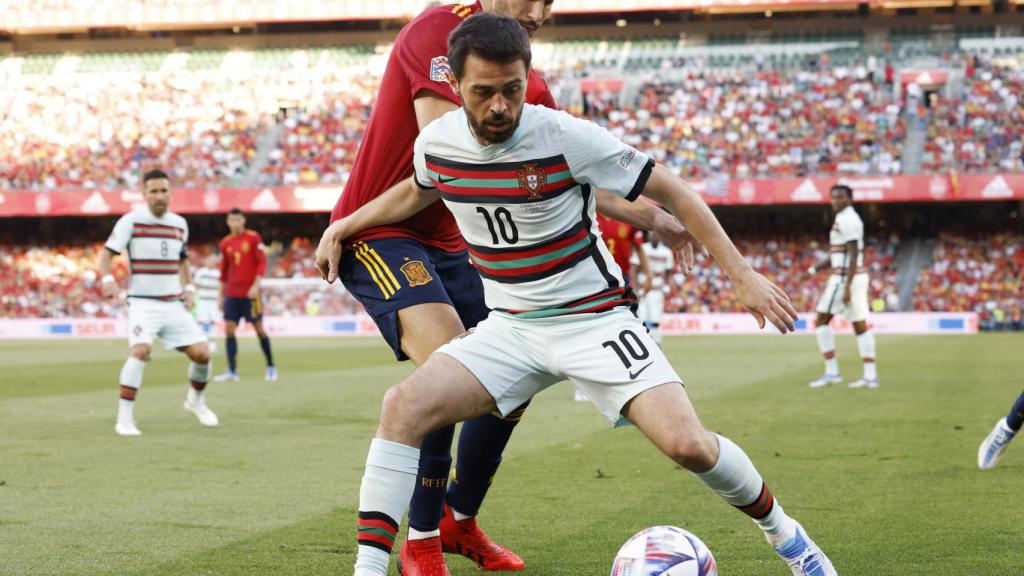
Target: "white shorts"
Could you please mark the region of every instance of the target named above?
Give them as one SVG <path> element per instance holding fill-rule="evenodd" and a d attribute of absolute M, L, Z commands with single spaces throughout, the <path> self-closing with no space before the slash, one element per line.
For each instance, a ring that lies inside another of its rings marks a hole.
<path fill-rule="evenodd" d="M 167 349 L 175 349 L 208 341 L 192 316 L 181 301 L 163 301 L 150 299 L 128 298 L 128 317 L 129 347 L 141 344 L 152 345 L 156 336 L 162 339 Z"/>
<path fill-rule="evenodd" d="M 659 323 L 664 311 L 665 293 L 660 289 L 653 288 L 643 295 L 640 301 L 638 313 L 640 317 L 644 322 Z"/>
<path fill-rule="evenodd" d="M 217 300 L 207 300 L 197 299 L 196 304 L 196 320 L 200 323 L 214 323 L 221 317 Z"/>
<path fill-rule="evenodd" d="M 507 415 L 546 388 L 567 378 L 587 396 L 610 422 L 616 425 L 628 422 L 620 414 L 629 401 L 645 390 L 664 384 L 681 381 L 658 345 L 653 341 L 640 321 L 628 310 L 620 308 L 603 313 L 572 315 L 541 319 L 520 319 L 504 314 L 493 312 L 467 335 L 452 340 L 436 350 L 457 360 L 476 376 L 494 399 L 501 415 Z"/>
<path fill-rule="evenodd" d="M 816 312 L 834 315 L 842 313 L 850 322 L 857 322 L 866 321 L 868 316 L 868 288 L 869 280 L 867 272 L 854 275 L 851 286 L 851 299 L 848 307 L 843 301 L 846 277 L 839 275 L 831 275 L 816 308 Z"/>

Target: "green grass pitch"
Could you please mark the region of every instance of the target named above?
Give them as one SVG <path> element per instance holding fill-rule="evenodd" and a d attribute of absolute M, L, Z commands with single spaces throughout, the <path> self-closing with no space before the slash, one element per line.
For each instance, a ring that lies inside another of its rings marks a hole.
<path fill-rule="evenodd" d="M 274 343 L 282 378 L 275 384 L 262 381 L 263 362 L 254 339 L 241 340 L 243 382 L 211 385 L 208 404 L 222 417 L 219 429 L 202 429 L 182 407 L 186 361 L 181 355 L 160 350 L 148 367 L 136 410 L 143 437 L 122 439 L 114 434 L 118 372 L 127 349 L 124 341 L 0 342 L 0 571 L 1 575 L 351 575 L 359 480 L 384 389 L 408 372 L 377 339 L 277 339 Z M 801 521 L 830 555 L 840 575 L 1007 576 L 1024 572 L 1024 446 L 1011 446 L 997 470 L 976 469 L 976 447 L 1024 386 L 1024 336 L 878 337 L 880 390 L 808 389 L 805 383 L 822 371 L 812 337 L 691 337 L 666 339 L 666 350 L 685 381 L 706 426 L 731 437 L 749 453 L 788 512 Z M 612 430 L 589 404 L 574 403 L 570 386 L 561 383 L 537 397 L 514 436 L 480 521 L 493 537 L 520 552 L 529 566 L 523 575 L 606 575 L 618 547 L 639 529 L 658 524 L 675 524 L 697 533 L 716 555 L 722 576 L 787 575 L 750 520 L 712 495 L 702 484 L 655 451 L 634 428 Z M 840 336 L 840 364 L 847 379 L 860 375 L 854 340 Z M 478 573 L 470 562 L 450 556 L 454 576 Z"/>

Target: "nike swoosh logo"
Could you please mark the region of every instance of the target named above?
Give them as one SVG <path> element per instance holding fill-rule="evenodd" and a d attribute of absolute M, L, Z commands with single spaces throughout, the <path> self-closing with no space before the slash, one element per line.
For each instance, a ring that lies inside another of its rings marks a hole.
<path fill-rule="evenodd" d="M 646 365 L 637 371 L 632 373 L 632 370 L 629 374 L 631 380 L 635 380 L 641 373 L 653 364 L 653 362 L 651 362 Z"/>
<path fill-rule="evenodd" d="M 448 183 L 459 179 L 459 177 L 455 177 L 446 179 L 441 175 L 439 173 L 438 178 L 438 182 L 441 183 Z"/>

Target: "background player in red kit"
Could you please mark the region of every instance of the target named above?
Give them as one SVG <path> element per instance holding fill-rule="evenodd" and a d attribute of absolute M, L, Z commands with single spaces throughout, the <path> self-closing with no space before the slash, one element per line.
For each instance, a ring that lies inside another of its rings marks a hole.
<path fill-rule="evenodd" d="M 266 270 L 266 259 L 262 239 L 259 233 L 245 228 L 245 216 L 239 208 L 232 208 L 227 217 L 227 223 L 231 233 L 220 242 L 221 262 L 220 266 L 226 339 L 226 350 L 229 371 L 216 377 L 216 381 L 238 381 L 240 377 L 237 368 L 237 340 L 235 334 L 238 324 L 242 318 L 252 324 L 257 333 L 267 365 L 265 376 L 266 381 L 276 381 L 278 375 L 273 360 L 269 338 L 262 325 L 262 307 L 260 291 L 260 281 Z"/>
<path fill-rule="evenodd" d="M 371 315 L 399 360 L 410 359 L 419 366 L 440 346 L 487 316 L 481 280 L 470 264 L 466 246 L 450 212 L 439 202 L 399 224 L 372 228 L 345 240 L 344 251 L 331 226 L 325 232 L 318 250 L 318 265 L 326 276 L 328 260 L 340 257 L 338 277 Z M 447 37 L 464 19 L 484 10 L 515 18 L 531 36 L 549 16 L 553 0 L 491 0 L 468 5 L 444 5 L 427 9 L 401 30 L 394 44 L 379 93 L 346 187 L 331 216 L 332 223 L 351 213 L 412 174 L 413 145 L 420 129 L 461 104 L 447 59 Z M 488 416 L 463 423 L 455 474 L 448 485 L 454 427 L 447 427 L 428 436 L 422 447 L 417 481 L 409 516 L 409 535 L 398 556 L 402 575 L 447 574 L 441 551 L 457 552 L 474 560 L 485 570 L 520 570 L 525 565 L 516 554 L 491 542 L 476 524 L 475 517 L 499 465 L 506 444 L 526 405 L 506 417 Z M 686 237 L 679 222 L 652 206 L 635 204 L 598 191 L 600 209 L 614 217 L 648 229 L 656 228 L 670 238 Z M 398 526 L 381 526 L 378 518 L 360 518 L 360 550 L 374 548 L 391 552 Z M 531 69 L 525 98 L 528 103 L 556 107 L 545 82 Z"/>

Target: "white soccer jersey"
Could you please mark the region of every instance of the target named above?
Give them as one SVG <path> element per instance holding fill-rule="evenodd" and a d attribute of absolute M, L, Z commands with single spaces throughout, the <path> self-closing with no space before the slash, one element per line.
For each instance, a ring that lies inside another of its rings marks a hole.
<path fill-rule="evenodd" d="M 131 276 L 128 293 L 128 297 L 170 300 L 181 297 L 182 289 L 178 269 L 180 260 L 187 258 L 186 244 L 188 237 L 187 222 L 179 215 L 169 211 L 158 217 L 153 214 L 146 205 L 124 215 L 117 221 L 105 247 L 118 255 L 126 250 L 130 261 Z"/>
<path fill-rule="evenodd" d="M 414 155 L 415 177 L 421 188 L 438 188 L 467 242 L 472 261 L 482 277 L 489 308 L 530 318 L 603 310 L 634 301 L 615 262 L 601 238 L 595 218 L 594 188 L 600 187 L 633 201 L 641 193 L 654 165 L 648 157 L 620 141 L 595 124 L 543 107 L 525 104 L 519 128 L 507 142 L 482 147 L 472 135 L 463 108 L 448 113 L 427 126 L 416 140 Z"/>
<path fill-rule="evenodd" d="M 656 246 L 646 241 L 642 246 L 648 261 L 648 266 L 652 276 L 651 283 L 652 289 L 659 290 L 663 288 L 666 284 L 666 275 L 672 271 L 675 265 L 673 252 L 665 243 L 660 243 Z"/>
<path fill-rule="evenodd" d="M 857 241 L 858 251 L 856 266 L 857 272 L 862 271 L 864 259 L 864 228 L 862 220 L 851 205 L 836 214 L 834 224 L 830 232 L 830 260 L 833 274 L 844 274 L 848 265 L 847 260 L 846 243 L 853 241 Z"/>
<path fill-rule="evenodd" d="M 209 302 L 217 302 L 219 296 L 220 276 L 220 270 L 207 267 L 201 267 L 195 271 L 193 278 L 193 282 L 196 287 L 198 300 Z"/>

